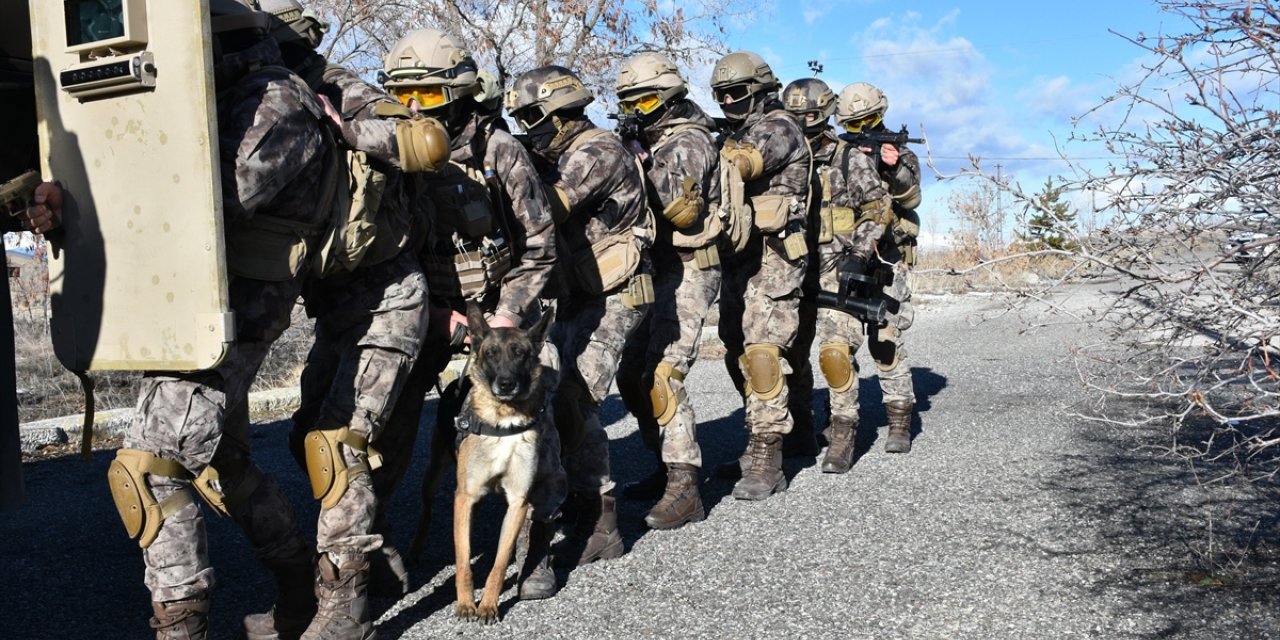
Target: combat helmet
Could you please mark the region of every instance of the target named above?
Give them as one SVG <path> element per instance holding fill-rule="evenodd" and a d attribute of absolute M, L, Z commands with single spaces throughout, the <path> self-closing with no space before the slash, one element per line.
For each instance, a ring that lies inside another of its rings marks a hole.
<path fill-rule="evenodd" d="M 416 101 L 420 109 L 431 110 L 447 106 L 464 97 L 471 97 L 479 90 L 478 69 L 474 59 L 454 38 L 439 30 L 427 28 L 415 31 L 401 38 L 390 50 L 384 60 L 384 67 L 378 78 L 389 92 L 406 105 Z"/>
<path fill-rule="evenodd" d="M 859 82 L 845 87 L 840 93 L 837 104 L 836 117 L 837 123 L 851 133 L 859 133 L 868 128 L 872 128 L 881 123 L 889 105 L 887 99 L 881 90 L 869 83 Z"/>
<path fill-rule="evenodd" d="M 506 95 L 505 103 L 507 110 L 522 128 L 528 131 L 546 122 L 559 112 L 586 107 L 595 99 L 576 74 L 563 66 L 549 65 L 530 70 L 518 77 Z"/>
<path fill-rule="evenodd" d="M 742 120 L 753 110 L 758 101 L 758 96 L 776 91 L 781 86 L 769 65 L 758 54 L 743 51 L 729 54 L 718 61 L 712 72 L 711 86 L 715 100 L 720 104 L 726 117 L 733 120 Z"/>
<path fill-rule="evenodd" d="M 329 25 L 321 20 L 315 13 L 307 9 L 297 0 L 242 0 L 251 8 L 268 14 L 274 18 L 271 22 L 271 34 L 280 44 L 297 43 L 314 50 L 320 45 Z"/>
<path fill-rule="evenodd" d="M 795 115 L 800 121 L 807 135 L 814 136 L 826 128 L 828 120 L 836 111 L 836 96 L 825 82 L 816 78 L 804 78 L 792 82 L 785 87 L 782 93 L 782 100 L 787 111 Z"/>
<path fill-rule="evenodd" d="M 636 113 L 642 116 L 651 114 L 672 101 L 684 97 L 688 91 L 687 83 L 675 65 L 667 57 L 655 52 L 643 52 L 626 61 L 620 71 L 615 91 L 619 99 L 619 107 L 624 114 Z"/>

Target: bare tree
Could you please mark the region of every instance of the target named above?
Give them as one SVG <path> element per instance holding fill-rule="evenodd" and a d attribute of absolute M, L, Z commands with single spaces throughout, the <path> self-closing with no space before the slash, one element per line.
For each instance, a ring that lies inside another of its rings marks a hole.
<path fill-rule="evenodd" d="M 976 260 L 988 260 L 1004 248 L 1001 244 L 1001 231 L 1003 227 L 1003 217 L 997 203 L 998 187 L 989 181 L 973 181 L 966 186 L 953 191 L 948 198 L 948 206 L 958 223 L 958 229 L 955 233 L 956 247 L 966 255 Z"/>
<path fill-rule="evenodd" d="M 1082 377 L 1097 394 L 1086 415 L 1117 423 L 1186 425 L 1191 422 L 1217 424 L 1214 437 L 1182 451 L 1192 456 L 1229 455 L 1240 461 L 1252 460 L 1251 477 L 1273 477 L 1280 468 L 1280 392 L 1280 252 L 1272 251 L 1280 241 L 1280 24 L 1280 4 L 1273 0 L 1158 0 L 1159 8 L 1191 26 L 1182 33 L 1122 36 L 1150 55 L 1141 72 L 1077 121 L 1073 142 L 1104 145 L 1117 159 L 1103 168 L 1071 161 L 1071 177 L 1061 184 L 1063 194 L 1102 206 L 1097 232 L 1070 238 L 1077 248 L 1057 253 L 1097 266 L 1120 281 L 1100 314 L 1110 321 L 1095 326 L 1112 328 L 1106 348 L 1081 350 L 1098 366 L 1081 366 Z M 976 158 L 967 174 L 981 176 L 1035 212 L 1052 215 L 1042 202 L 1015 183 L 989 175 Z"/>
<path fill-rule="evenodd" d="M 372 0 L 314 0 L 308 4 L 332 24 L 326 46 L 330 59 L 366 71 L 380 67 L 381 57 L 400 36 L 420 27 L 437 27 L 455 36 L 474 53 L 478 62 L 493 69 L 505 86 L 511 78 L 533 67 L 556 63 L 573 69 L 596 89 L 611 88 L 622 59 L 641 50 L 661 51 L 683 66 L 705 62 L 708 56 L 724 51 L 725 25 L 748 8 L 746 0 L 698 0 L 673 4 L 648 0 Z"/>

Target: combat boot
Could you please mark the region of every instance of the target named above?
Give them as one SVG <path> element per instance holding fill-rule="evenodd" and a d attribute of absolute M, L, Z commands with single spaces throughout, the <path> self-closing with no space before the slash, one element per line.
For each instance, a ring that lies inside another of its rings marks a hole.
<path fill-rule="evenodd" d="M 822 463 L 822 472 L 827 473 L 845 473 L 849 471 L 853 463 L 855 437 L 858 424 L 857 419 L 845 416 L 832 416 L 826 432 L 829 445 Z"/>
<path fill-rule="evenodd" d="M 625 550 L 617 524 L 615 500 L 612 495 L 589 492 L 574 493 L 574 499 L 577 504 L 577 520 L 573 530 L 566 540 L 563 553 L 557 553 L 555 560 L 558 565 L 564 567 L 581 566 L 599 560 L 613 559 L 621 556 Z"/>
<path fill-rule="evenodd" d="M 625 484 L 622 489 L 622 493 L 625 498 L 633 500 L 655 500 L 662 496 L 665 490 L 668 479 L 668 472 L 666 466 L 659 460 L 651 473 L 640 480 Z"/>
<path fill-rule="evenodd" d="M 534 600 L 550 598 L 558 591 L 557 578 L 550 562 L 550 549 L 555 530 L 555 523 L 534 521 L 526 524 L 522 532 L 520 545 L 523 550 L 523 561 L 518 583 L 518 597 L 522 600 Z"/>
<path fill-rule="evenodd" d="M 335 554 L 323 553 L 318 562 L 319 577 L 316 588 L 318 600 L 318 610 L 312 622 L 301 637 L 305 640 L 369 640 L 375 637 L 373 626 L 368 605 L 367 586 L 369 575 L 369 565 L 366 553 Z"/>
<path fill-rule="evenodd" d="M 278 591 L 276 603 L 269 612 L 245 616 L 243 623 L 248 640 L 297 640 L 308 627 L 315 615 L 317 609 L 316 592 L 316 566 L 309 555 L 305 562 L 299 562 L 272 568 Z"/>
<path fill-rule="evenodd" d="M 396 548 L 387 542 L 387 538 L 384 534 L 384 542 L 380 548 L 370 554 L 369 560 L 370 566 L 369 595 L 373 597 L 398 599 L 409 593 L 410 587 L 409 575 L 403 559 Z"/>
<path fill-rule="evenodd" d="M 156 640 L 205 640 L 209 637 L 208 626 L 208 615 L 211 606 L 206 593 L 193 598 L 176 601 L 152 603 L 154 615 L 150 621 L 150 625 L 156 632 Z"/>
<path fill-rule="evenodd" d="M 910 452 L 912 444 L 911 439 L 911 427 L 913 416 L 913 404 L 906 401 L 892 401 L 886 403 L 886 411 L 888 419 L 889 430 L 885 445 L 885 452 L 890 453 L 905 453 Z"/>
<path fill-rule="evenodd" d="M 782 435 L 775 433 L 751 433 L 744 458 L 747 463 L 742 478 L 735 486 L 732 493 L 734 498 L 742 500 L 763 500 L 776 493 L 787 490 L 787 480 L 782 470 Z"/>
<path fill-rule="evenodd" d="M 705 511 L 700 497 L 698 477 L 698 467 L 688 464 L 674 463 L 668 466 L 668 476 L 663 497 L 650 511 L 645 518 L 646 524 L 653 529 L 665 530 L 678 528 L 688 523 L 705 520 Z"/>

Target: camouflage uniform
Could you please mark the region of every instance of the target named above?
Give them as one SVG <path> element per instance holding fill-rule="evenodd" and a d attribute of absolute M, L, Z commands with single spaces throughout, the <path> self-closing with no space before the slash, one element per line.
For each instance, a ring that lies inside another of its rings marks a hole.
<path fill-rule="evenodd" d="M 660 428 L 649 395 L 655 368 L 662 362 L 675 372 L 669 382 L 674 399 L 684 395 L 684 380 L 697 357 L 702 328 L 720 289 L 722 272 L 717 253 L 714 264 L 699 266 L 698 252 L 714 251 L 715 234 L 703 242 L 698 237 L 712 223 L 709 219 L 720 206 L 719 155 L 709 132 L 715 127 L 712 119 L 691 101 L 673 104 L 656 124 L 646 130 L 646 141 L 651 157 L 644 163 L 654 210 L 661 211 L 684 193 L 684 178 L 695 177 L 706 206 L 695 223 L 683 232 L 663 217 L 657 217 L 657 238 L 651 252 L 653 258 L 655 299 L 651 312 L 628 341 L 617 373 L 619 392 L 639 424 L 641 435 L 649 449 L 660 453 L 663 463 L 702 466 L 701 451 L 696 440 L 696 419 L 691 402 L 680 400 L 670 421 Z"/>
<path fill-rule="evenodd" d="M 503 229 L 506 241 L 511 242 L 511 267 L 496 285 L 476 300 L 487 314 L 506 316 L 526 328 L 533 325 L 541 315 L 540 295 L 549 281 L 556 257 L 554 223 L 534 165 L 525 148 L 491 118 L 477 115 L 472 118 L 452 142 L 452 167 L 446 170 L 455 179 L 466 170 L 488 174 L 490 204 L 495 228 Z M 432 331 L 391 416 L 387 439 L 380 448 L 385 455 L 384 468 L 373 475 L 379 495 L 385 501 L 408 469 L 426 394 L 461 346 L 451 346 L 447 330 Z M 437 267 L 432 282 L 448 282 L 446 286 L 432 288 L 432 305 L 465 313 L 467 298 L 461 294 L 453 264 L 452 231 L 437 220 L 432 226 L 418 256 L 424 264 Z M 550 476 L 551 487 L 536 487 L 530 498 L 534 519 L 548 521 L 557 513 L 565 494 L 563 470 Z M 560 371 L 559 358 L 552 345 L 546 344 L 539 360 L 552 372 Z M 432 193 L 431 178 L 419 178 L 424 195 Z M 557 451 L 553 467 L 559 468 Z"/>
<path fill-rule="evenodd" d="M 214 370 L 188 373 L 148 372 L 143 377 L 136 419 L 125 439 L 124 446 L 179 463 L 188 475 L 146 475 L 146 482 L 159 502 L 179 493 L 190 495 L 191 479 L 211 467 L 219 474 L 213 489 L 225 499 L 231 517 L 244 530 L 259 559 L 269 566 L 310 559 L 311 547 L 297 527 L 292 508 L 271 479 L 258 470 L 249 457 L 248 389 L 272 342 L 286 329 L 302 284 L 300 276 L 279 283 L 232 276 L 228 293 L 235 316 L 236 341 L 221 364 Z M 323 111 L 315 96 L 279 64 L 278 48 L 266 39 L 243 53 L 226 55 L 219 64 L 218 125 L 225 224 L 230 228 L 253 223 L 254 217 L 266 215 L 320 228 L 326 212 L 317 211 L 326 163 L 331 162 L 332 145 L 319 126 Z M 144 550 L 147 585 L 157 603 L 205 598 L 214 583 L 200 507 L 190 501 L 165 520 L 154 542 Z"/>
<path fill-rule="evenodd" d="M 617 372 L 623 346 L 647 313 L 649 305 L 634 307 L 625 303 L 626 286 L 594 296 L 574 284 L 569 295 L 559 301 L 557 322 L 551 331 L 564 363 L 559 391 L 558 410 L 577 410 L 582 420 L 556 419 L 562 429 L 573 421 L 581 425 L 582 433 L 563 433 L 564 463 L 571 492 L 606 494 L 615 486 L 610 474 L 608 438 L 599 419 L 599 407 L 607 396 Z M 593 261 L 589 247 L 605 238 L 622 234 L 652 234 L 652 223 L 645 199 L 644 180 L 632 154 L 615 134 L 597 129 L 588 119 L 566 125 L 556 149 L 556 167 L 547 171 L 543 180 L 566 196 L 570 217 L 558 225 L 566 249 L 565 264 Z M 646 253 L 639 269 L 647 274 L 650 270 Z"/>
<path fill-rule="evenodd" d="M 781 233 L 765 234 L 754 229 L 747 249 L 725 260 L 720 306 L 719 334 L 726 347 L 725 367 L 744 376 L 739 360 L 748 345 L 774 345 L 786 353 L 794 346 L 800 331 L 800 307 L 801 289 L 806 272 L 807 258 L 788 260 L 780 251 Z M 746 196 L 772 195 L 795 196 L 801 205 L 786 215 L 789 233 L 805 233 L 807 212 L 805 208 L 810 188 L 811 154 L 803 133 L 796 121 L 775 101 L 759 105 L 740 127 L 722 139 L 753 145 L 763 156 L 763 174 L 746 183 Z M 780 392 L 772 399 L 762 400 L 751 394 L 746 394 L 746 425 L 751 432 L 785 434 L 791 430 L 793 422 L 789 407 L 789 391 L 785 381 Z M 791 374 L 793 369 L 784 359 L 781 364 L 784 373 Z"/>
<path fill-rule="evenodd" d="M 874 157 L 841 141 L 837 148 L 833 164 L 826 173 L 829 186 L 831 207 L 844 209 L 855 224 L 852 232 L 834 234 L 831 242 L 821 245 L 821 287 L 829 292 L 838 290 L 838 267 L 844 258 L 850 255 L 873 262 L 882 260 L 892 265 L 893 281 L 879 295 L 888 304 L 886 322 L 880 326 L 869 326 L 864 320 L 840 311 L 819 308 L 817 334 L 821 345 L 824 372 L 835 370 L 835 382 L 828 374 L 832 447 L 823 463 L 824 472 L 845 472 L 851 462 L 853 432 L 859 420 L 859 391 L 856 353 L 865 341 L 879 369 L 879 380 L 885 403 L 905 403 L 913 406 L 915 399 L 901 334 L 913 323 L 914 313 L 908 281 L 908 268 L 888 218 L 881 214 L 891 206 L 890 194 L 902 193 L 919 182 L 919 163 L 914 153 L 902 147 L 897 167 L 876 169 Z M 848 365 L 833 360 L 844 357 L 840 345 L 848 345 Z"/>
<path fill-rule="evenodd" d="M 378 234 L 356 270 L 309 281 L 302 291 L 308 314 L 316 319 L 316 337 L 301 377 L 301 403 L 293 418 L 292 442 L 299 446 L 309 431 L 349 428 L 379 449 L 389 415 L 420 348 L 427 326 L 427 282 L 408 243 L 413 220 L 401 171 L 395 133 L 398 120 L 411 116 L 408 110 L 346 69 L 330 65 L 316 89 L 340 110 L 342 140 L 348 148 L 363 154 L 369 170 L 381 175 L 382 192 L 375 218 Z M 317 531 L 318 551 L 338 553 L 368 553 L 381 547 L 382 537 L 373 528 L 377 500 L 369 474 L 358 474 L 335 506 L 321 511 Z M 345 446 L 344 456 L 350 466 L 365 458 L 366 453 Z M 362 161 L 354 154 L 351 162 Z"/>

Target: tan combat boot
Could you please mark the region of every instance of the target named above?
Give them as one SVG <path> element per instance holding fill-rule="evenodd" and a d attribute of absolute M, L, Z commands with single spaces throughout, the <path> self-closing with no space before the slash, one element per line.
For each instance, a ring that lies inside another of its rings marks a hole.
<path fill-rule="evenodd" d="M 302 640 L 369 640 L 375 637 L 373 626 L 368 605 L 367 586 L 369 574 L 369 566 L 366 554 L 352 553 L 322 553 L 318 562 L 319 575 L 316 592 L 319 601 L 316 615 L 302 636 Z"/>
<path fill-rule="evenodd" d="M 827 473 L 846 473 L 852 468 L 854 453 L 854 445 L 858 422 L 855 418 L 844 416 L 832 416 L 826 432 L 829 444 L 828 448 L 822 463 L 822 472 Z"/>
<path fill-rule="evenodd" d="M 315 589 L 316 585 L 316 566 L 309 555 L 306 561 L 271 568 L 277 584 L 278 593 L 276 603 L 269 612 L 245 616 L 243 623 L 248 640 L 297 640 L 308 627 L 315 615 L 317 608 Z"/>
<path fill-rule="evenodd" d="M 889 429 L 885 444 L 885 451 L 889 453 L 905 453 L 910 452 L 912 446 L 911 437 L 911 427 L 913 416 L 913 404 L 905 401 L 890 401 L 886 405 Z"/>
<path fill-rule="evenodd" d="M 520 547 L 523 552 L 523 560 L 518 583 L 518 597 L 522 600 L 534 600 L 550 598 L 558 591 L 557 578 L 550 561 L 550 549 L 555 530 L 555 523 L 534 521 L 526 524 L 522 531 Z"/>
<path fill-rule="evenodd" d="M 775 433 L 751 433 L 744 457 L 746 464 L 742 478 L 735 486 L 732 493 L 734 498 L 742 500 L 763 500 L 776 493 L 786 490 L 788 483 L 782 468 L 782 435 Z"/>
<path fill-rule="evenodd" d="M 698 467 L 688 464 L 674 463 L 667 466 L 668 477 L 665 483 L 665 491 L 662 498 L 650 511 L 644 519 L 649 528 L 663 530 L 678 528 L 690 522 L 697 522 L 705 519 L 705 512 L 700 496 L 698 476 Z"/>
<path fill-rule="evenodd" d="M 209 637 L 208 626 L 208 617 L 210 606 L 207 593 L 190 599 L 167 602 L 152 602 L 154 615 L 150 621 L 150 625 L 156 632 L 156 640 L 205 640 Z"/>
<path fill-rule="evenodd" d="M 613 559 L 623 555 L 624 547 L 620 533 L 617 528 L 617 521 L 615 499 L 612 495 L 589 492 L 581 492 L 573 494 L 577 507 L 577 519 L 574 529 L 565 541 L 564 553 L 557 553 L 555 559 L 558 566 L 567 567 L 581 566 L 599 560 Z"/>

